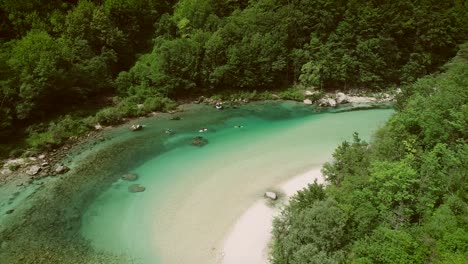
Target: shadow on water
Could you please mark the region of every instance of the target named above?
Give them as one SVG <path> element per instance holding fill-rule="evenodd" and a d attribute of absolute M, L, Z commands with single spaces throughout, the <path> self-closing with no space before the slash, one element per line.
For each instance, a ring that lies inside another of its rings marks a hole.
<path fill-rule="evenodd" d="M 179 114 L 182 120 L 178 121 L 169 120 L 169 114 L 156 118 L 142 119 L 138 121 L 147 126 L 144 130 L 132 133 L 125 127 L 116 128 L 103 136 L 111 139 L 102 143 L 91 142 L 74 147 L 74 151 L 97 149 L 80 158 L 71 171 L 56 181 L 43 185 L 11 214 L 0 228 L 0 255 L 1 263 L 55 263 L 134 263 L 125 256 L 113 256 L 94 251 L 80 233 L 82 215 L 97 196 L 108 188 L 124 174 L 147 160 L 167 151 L 189 143 L 192 136 L 197 134 L 198 128 L 210 125 L 222 128 L 228 119 L 253 115 L 264 120 L 275 121 L 308 116 L 316 112 L 315 108 L 292 102 L 263 102 L 245 105 L 238 109 L 229 109 L 218 111 L 206 106 L 197 106 Z M 169 141 L 170 136 L 163 132 L 168 128 L 173 129 L 180 137 L 175 140 Z M 340 109 L 329 112 L 351 111 L 351 109 Z"/>

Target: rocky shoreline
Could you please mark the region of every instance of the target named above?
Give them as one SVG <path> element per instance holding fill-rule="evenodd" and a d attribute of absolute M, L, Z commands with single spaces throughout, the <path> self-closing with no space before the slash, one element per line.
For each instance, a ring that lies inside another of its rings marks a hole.
<path fill-rule="evenodd" d="M 113 127 L 111 126 L 105 127 L 99 124 L 96 124 L 93 131 L 89 131 L 87 134 L 80 137 L 72 137 L 63 145 L 48 151 L 44 151 L 40 154 L 17 158 L 12 158 L 0 161 L 0 187 L 13 178 L 17 181 L 19 186 L 26 186 L 38 179 L 49 176 L 55 176 L 66 173 L 69 169 L 64 163 L 66 157 L 74 146 L 83 144 L 92 141 L 102 141 L 106 140 L 102 135 L 102 131 Z M 357 108 L 361 105 L 375 105 L 394 102 L 396 95 L 402 91 L 399 89 L 389 92 L 374 93 L 369 95 L 364 95 L 361 91 L 356 91 L 346 94 L 342 92 L 329 93 L 323 94 L 319 92 L 311 90 L 304 90 L 303 94 L 305 99 L 302 102 L 306 105 L 325 108 L 329 107 L 334 108 L 340 105 L 350 105 Z M 231 100 L 214 99 L 207 97 L 201 96 L 195 100 L 191 100 L 190 103 L 217 106 L 222 105 L 229 108 L 236 108 L 244 104 L 259 100 L 244 98 L 239 98 Z M 120 126 L 129 126 L 130 130 L 137 131 L 143 128 L 138 124 L 129 125 L 131 122 L 142 117 L 126 118 Z M 272 94 L 273 100 L 283 100 L 279 96 Z M 161 113 L 153 112 L 148 116 L 155 116 Z M 174 114 L 181 110 L 176 110 L 168 113 Z"/>
<path fill-rule="evenodd" d="M 377 93 L 370 96 L 364 96 L 358 93 L 351 93 L 347 94 L 340 92 L 327 94 L 323 97 L 315 101 L 315 104 L 321 107 L 336 107 L 343 104 L 350 104 L 354 106 L 357 106 L 361 104 L 377 104 L 394 102 L 397 93 L 401 92 L 401 90 L 396 90 L 395 94 L 385 93 Z M 303 104 L 313 104 L 312 99 L 305 99 Z M 309 91 L 304 92 L 306 96 L 314 96 L 314 93 Z"/>
<path fill-rule="evenodd" d="M 74 146 L 83 144 L 92 141 L 103 141 L 106 139 L 101 135 L 103 130 L 112 128 L 112 126 L 105 127 L 99 124 L 96 124 L 93 131 L 89 131 L 87 134 L 80 137 L 72 137 L 63 145 L 48 151 L 44 151 L 40 154 L 34 155 L 26 155 L 26 157 L 16 158 L 12 158 L 0 161 L 0 187 L 15 176 L 20 186 L 25 186 L 38 179 L 49 176 L 55 176 L 66 173 L 69 169 L 64 163 L 64 160 Z M 398 89 L 393 91 L 369 94 L 364 95 L 362 91 L 356 91 L 346 94 L 342 92 L 329 93 L 323 94 L 319 92 L 311 90 L 304 90 L 303 93 L 305 99 L 302 101 L 305 105 L 309 105 L 324 108 L 329 107 L 334 108 L 340 105 L 350 105 L 357 108 L 361 105 L 375 105 L 394 102 L 396 95 L 402 91 Z M 235 108 L 248 103 L 259 100 L 244 98 L 240 98 L 229 100 L 215 99 L 201 96 L 195 100 L 191 100 L 190 103 L 217 106 L 222 105 L 226 107 Z M 141 117 L 135 118 L 126 118 L 120 126 L 127 126 L 133 121 Z M 138 124 L 129 125 L 130 130 L 137 131 L 143 128 Z M 273 100 L 283 100 L 279 96 L 272 94 Z M 153 112 L 148 116 L 155 116 L 161 113 Z M 180 110 L 168 112 L 173 115 Z"/>

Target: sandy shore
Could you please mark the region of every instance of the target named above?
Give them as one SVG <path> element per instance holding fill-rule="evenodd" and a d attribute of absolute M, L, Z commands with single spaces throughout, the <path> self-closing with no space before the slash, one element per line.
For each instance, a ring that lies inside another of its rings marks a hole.
<path fill-rule="evenodd" d="M 273 219 L 280 211 L 281 206 L 285 203 L 281 203 L 274 207 L 268 205 L 266 199 L 260 199 L 253 204 L 249 209 L 245 211 L 235 224 L 223 243 L 222 250 L 223 257 L 221 263 L 226 264 L 236 264 L 240 263 L 247 264 L 265 264 L 269 263 L 268 258 L 268 253 L 269 243 L 271 239 L 272 223 Z M 320 183 L 325 182 L 319 168 L 314 168 L 307 172 L 297 176 L 280 185 L 277 189 L 286 195 L 286 203 L 289 198 L 315 180 Z"/>

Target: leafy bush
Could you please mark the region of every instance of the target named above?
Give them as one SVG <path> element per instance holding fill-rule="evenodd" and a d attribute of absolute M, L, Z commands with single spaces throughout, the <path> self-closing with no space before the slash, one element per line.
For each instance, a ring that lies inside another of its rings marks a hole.
<path fill-rule="evenodd" d="M 282 91 L 278 94 L 280 98 L 288 100 L 301 101 L 305 99 L 304 92 L 301 90 L 295 87 L 292 87 L 283 91 Z"/>
<path fill-rule="evenodd" d="M 88 127 L 82 118 L 74 118 L 69 115 L 65 116 L 57 121 L 51 121 L 45 128 L 44 124 L 34 127 L 34 129 L 30 129 L 28 138 L 26 140 L 27 144 L 34 149 L 39 149 L 56 146 L 60 145 L 64 143 L 67 138 L 74 136 L 78 136 L 88 131 Z"/>
<path fill-rule="evenodd" d="M 120 113 L 116 107 L 108 107 L 99 111 L 95 116 L 95 121 L 98 123 L 105 125 L 111 125 L 118 124 L 123 121 L 122 120 L 123 116 L 122 113 Z"/>

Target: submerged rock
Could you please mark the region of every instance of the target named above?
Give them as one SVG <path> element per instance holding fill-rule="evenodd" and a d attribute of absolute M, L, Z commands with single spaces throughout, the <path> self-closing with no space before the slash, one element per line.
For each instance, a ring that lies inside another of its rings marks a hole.
<path fill-rule="evenodd" d="M 144 192 L 146 189 L 145 187 L 139 184 L 134 184 L 128 187 L 129 192 L 134 193 L 140 192 Z"/>
<path fill-rule="evenodd" d="M 38 174 L 41 169 L 41 167 L 36 165 L 31 166 L 26 172 L 29 175 L 33 176 L 37 174 Z"/>
<path fill-rule="evenodd" d="M 276 200 L 277 198 L 277 194 L 274 192 L 272 192 L 268 191 L 270 192 L 265 192 L 264 196 L 267 198 L 271 199 L 272 200 Z"/>
<path fill-rule="evenodd" d="M 127 174 L 126 174 L 121 177 L 123 180 L 130 181 L 134 181 L 138 179 L 138 175 L 131 173 Z"/>
<path fill-rule="evenodd" d="M 202 146 L 206 145 L 208 142 L 208 140 L 200 136 L 195 137 L 192 141 L 192 145 L 201 147 Z"/>
<path fill-rule="evenodd" d="M 174 116 L 169 118 L 171 119 L 169 120 L 180 120 L 182 119 L 178 116 Z"/>

